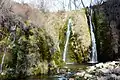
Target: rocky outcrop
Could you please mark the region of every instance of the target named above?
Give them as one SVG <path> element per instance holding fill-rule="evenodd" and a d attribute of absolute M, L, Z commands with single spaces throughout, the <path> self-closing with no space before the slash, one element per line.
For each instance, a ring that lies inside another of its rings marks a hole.
<path fill-rule="evenodd" d="M 120 62 L 116 61 L 112 61 L 114 62 L 100 63 L 93 66 L 89 66 L 85 71 L 78 72 L 74 75 L 76 75 L 76 77 L 83 78 L 83 80 L 120 80 Z"/>

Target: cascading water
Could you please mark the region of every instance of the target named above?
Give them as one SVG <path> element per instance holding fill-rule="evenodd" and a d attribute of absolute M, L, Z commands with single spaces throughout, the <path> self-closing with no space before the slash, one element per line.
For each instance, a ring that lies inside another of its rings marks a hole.
<path fill-rule="evenodd" d="M 3 66 L 6 54 L 7 48 L 7 47 L 4 49 L 4 55 L 3 53 L 2 60 L 0 66 L 0 72 L 1 74 L 3 70 Z M 9 40 L 11 36 L 13 37 L 13 41 L 8 45 L 9 48 L 11 44 L 12 45 L 13 45 L 15 41 L 15 33 L 13 32 L 11 32 L 9 37 L 8 40 Z M 14 26 L 14 28 L 13 26 L 11 30 L 15 31 L 16 30 L 16 26 Z"/>
<path fill-rule="evenodd" d="M 97 58 L 97 54 L 96 43 L 94 31 L 93 30 L 92 19 L 91 15 L 92 17 L 92 9 L 90 7 L 90 13 L 89 17 L 90 29 L 91 36 L 92 46 L 92 51 L 90 61 L 89 63 L 97 63 L 98 62 Z"/>
<path fill-rule="evenodd" d="M 2 59 L 2 61 L 0 67 L 0 72 L 1 74 L 3 70 L 3 66 L 6 53 L 6 49 L 5 47 L 4 53 Z"/>
<path fill-rule="evenodd" d="M 66 38 L 66 42 L 64 47 L 63 58 L 64 63 L 66 61 L 66 57 L 68 46 L 70 36 L 71 28 L 71 19 L 70 17 L 68 23 L 67 27 Z"/>

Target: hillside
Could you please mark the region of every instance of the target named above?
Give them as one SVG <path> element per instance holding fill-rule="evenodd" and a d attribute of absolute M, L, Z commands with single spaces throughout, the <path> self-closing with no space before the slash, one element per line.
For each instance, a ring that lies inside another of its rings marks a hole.
<path fill-rule="evenodd" d="M 1 53 L 1 62 L 4 62 L 3 69 L 1 68 L 4 74 L 8 75 L 12 77 L 15 77 L 23 75 L 30 75 L 45 74 L 51 70 L 55 70 L 55 67 L 56 68 L 61 67 L 64 63 L 62 60 L 63 51 L 66 39 L 66 32 L 68 23 L 68 19 L 71 18 L 72 20 L 72 28 L 70 38 L 68 54 L 69 60 L 67 61 L 73 61 L 77 63 L 87 62 L 89 58 L 89 49 L 91 45 L 90 35 L 86 17 L 85 14 L 85 10 L 83 9 L 77 11 L 63 12 L 47 12 L 43 13 L 37 9 L 33 8 L 26 4 L 13 3 L 11 9 L 5 14 L 7 12 L 3 12 L 3 13 L 4 15 L 0 16 L 5 18 L 1 18 L 2 20 L 0 29 L 2 34 L 4 34 L 5 35 L 1 35 L 0 45 Z M 9 73 L 9 70 L 12 70 L 13 74 L 16 74 L 13 76 L 11 76 L 11 73 Z M 5 61 L 4 58 L 4 54 L 5 56 Z M 52 73 L 57 72 L 55 71 Z M 5 50 L 6 52 L 3 51 Z"/>

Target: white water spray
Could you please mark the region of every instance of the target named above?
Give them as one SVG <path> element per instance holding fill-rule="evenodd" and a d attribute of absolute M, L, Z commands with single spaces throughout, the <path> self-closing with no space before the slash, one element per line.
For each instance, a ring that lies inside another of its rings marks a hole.
<path fill-rule="evenodd" d="M 94 31 L 93 30 L 92 19 L 91 15 L 92 17 L 92 10 L 90 9 L 89 21 L 90 25 L 90 31 L 91 35 L 92 47 L 92 51 L 90 61 L 89 63 L 97 63 L 98 62 L 97 58 L 97 54 L 96 43 Z"/>
<path fill-rule="evenodd" d="M 66 61 L 66 57 L 68 46 L 70 36 L 71 28 L 71 20 L 72 22 L 71 17 L 68 22 L 66 35 L 66 42 L 64 47 L 63 58 L 64 63 Z"/>

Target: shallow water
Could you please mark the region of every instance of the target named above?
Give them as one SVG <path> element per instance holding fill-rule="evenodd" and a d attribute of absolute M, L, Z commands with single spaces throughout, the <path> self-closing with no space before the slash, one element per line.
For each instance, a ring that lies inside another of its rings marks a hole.
<path fill-rule="evenodd" d="M 56 75 L 50 76 L 44 75 L 40 75 L 42 76 L 38 76 L 30 77 L 26 79 L 20 79 L 23 80 L 68 80 L 68 78 L 65 78 L 65 77 L 61 75 L 62 76 Z"/>
<path fill-rule="evenodd" d="M 26 79 L 19 79 L 22 80 L 76 80 L 73 78 L 71 78 L 71 74 L 72 75 L 79 70 L 83 70 L 89 65 L 83 64 L 68 64 L 64 66 L 64 68 L 69 69 L 70 69 L 70 72 L 67 72 L 67 74 L 51 75 L 50 76 L 46 75 L 34 76 L 32 76 Z"/>
<path fill-rule="evenodd" d="M 90 66 L 87 64 L 66 64 L 65 66 L 70 69 L 78 70 L 76 69 L 78 69 L 82 70 L 83 68 L 83 70 L 86 69 L 87 66 Z"/>

